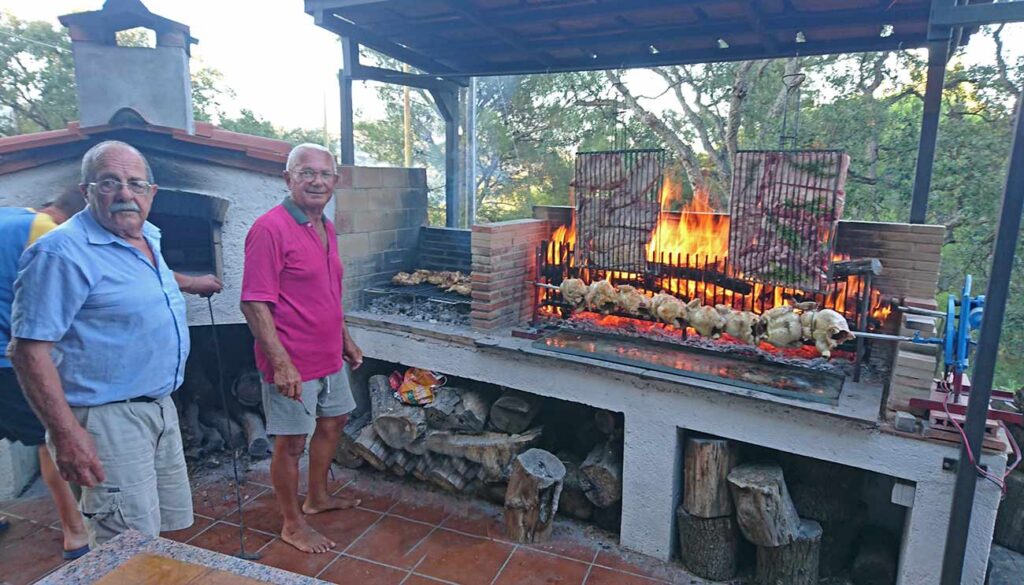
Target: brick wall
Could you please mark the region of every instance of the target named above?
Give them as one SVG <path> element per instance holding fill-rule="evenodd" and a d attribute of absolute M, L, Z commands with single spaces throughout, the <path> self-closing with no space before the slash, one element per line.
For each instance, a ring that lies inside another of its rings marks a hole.
<path fill-rule="evenodd" d="M 946 230 L 944 226 L 873 222 L 841 221 L 835 242 L 837 251 L 848 254 L 853 258 L 879 258 L 883 266 L 883 273 L 875 279 L 875 286 L 886 296 L 930 299 L 936 295 L 941 259 L 941 247 L 945 237 Z"/>
<path fill-rule="evenodd" d="M 473 283 L 471 321 L 473 327 L 482 330 L 492 330 L 510 326 L 528 319 L 532 316 L 534 298 L 534 287 L 530 284 L 536 279 L 536 250 L 541 241 L 549 237 L 552 229 L 550 222 L 536 219 L 525 219 L 490 224 L 476 225 L 472 227 L 472 279 Z"/>
<path fill-rule="evenodd" d="M 456 270 L 466 274 L 471 273 L 471 231 L 467 229 L 434 227 L 421 227 L 416 267 L 431 270 Z"/>
<path fill-rule="evenodd" d="M 344 289 L 345 308 L 354 309 L 362 303 L 361 291 L 366 287 L 388 281 L 397 272 L 414 268 L 421 228 L 427 222 L 427 190 L 425 169 L 353 167 L 342 167 L 339 185 L 335 195 L 335 220 L 340 255 L 345 266 Z"/>

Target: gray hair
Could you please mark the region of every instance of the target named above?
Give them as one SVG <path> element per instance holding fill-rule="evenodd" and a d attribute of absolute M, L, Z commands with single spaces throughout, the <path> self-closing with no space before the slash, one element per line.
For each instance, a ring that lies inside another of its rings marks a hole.
<path fill-rule="evenodd" d="M 143 161 L 145 168 L 147 181 L 153 184 L 154 180 L 151 168 L 147 160 L 138 149 L 124 142 L 113 140 L 107 140 L 99 143 L 90 148 L 83 157 L 81 165 L 81 184 L 87 184 L 93 182 L 96 177 L 96 168 L 99 158 L 108 150 L 114 148 L 122 148 L 134 153 Z"/>
<path fill-rule="evenodd" d="M 312 143 L 302 143 L 294 147 L 290 152 L 286 164 L 286 170 L 290 172 L 294 169 L 300 155 L 305 151 L 316 151 L 326 153 L 330 159 L 332 164 L 332 171 L 337 172 L 337 164 L 334 156 L 329 149 L 321 145 Z"/>

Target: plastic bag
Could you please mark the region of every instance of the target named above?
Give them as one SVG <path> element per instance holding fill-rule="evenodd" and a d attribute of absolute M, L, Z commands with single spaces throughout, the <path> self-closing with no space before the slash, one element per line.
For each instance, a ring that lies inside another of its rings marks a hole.
<path fill-rule="evenodd" d="M 445 377 L 430 371 L 418 368 L 408 368 L 404 375 L 397 371 L 393 372 L 389 378 L 389 382 L 397 399 L 405 404 L 414 405 L 424 405 L 432 403 L 435 397 L 434 390 L 445 384 Z"/>

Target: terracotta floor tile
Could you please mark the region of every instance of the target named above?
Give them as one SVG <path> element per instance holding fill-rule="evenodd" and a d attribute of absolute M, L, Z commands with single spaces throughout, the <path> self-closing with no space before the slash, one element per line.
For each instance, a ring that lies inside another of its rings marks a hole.
<path fill-rule="evenodd" d="M 334 493 L 356 477 L 357 472 L 337 465 L 331 465 L 334 473 L 333 478 L 329 472 L 327 477 L 328 487 L 328 493 Z M 305 495 L 308 490 L 308 468 L 304 467 L 300 469 L 298 490 L 300 494 Z"/>
<path fill-rule="evenodd" d="M 375 522 L 381 517 L 381 513 L 357 508 L 356 509 L 338 510 L 331 511 L 306 517 L 308 523 L 322 534 L 335 541 L 337 550 L 342 551 L 355 541 Z"/>
<path fill-rule="evenodd" d="M 413 574 L 401 585 L 444 585 L 446 582 L 421 575 Z"/>
<path fill-rule="evenodd" d="M 506 540 L 503 515 L 499 512 L 490 513 L 484 510 L 471 505 L 464 509 L 454 511 L 444 521 L 441 526 L 445 528 L 487 538 Z"/>
<path fill-rule="evenodd" d="M 594 566 L 584 585 L 661 585 L 667 582 L 621 572 L 596 566 Z"/>
<path fill-rule="evenodd" d="M 657 579 L 667 579 L 666 575 L 671 571 L 667 565 L 654 559 L 648 559 L 638 555 L 630 555 L 630 558 L 626 558 L 622 555 L 603 550 L 598 555 L 594 563 L 601 566 Z"/>
<path fill-rule="evenodd" d="M 12 585 L 19 585 L 32 583 L 59 566 L 64 563 L 61 557 L 63 542 L 62 533 L 58 530 L 46 528 L 35 532 L 21 539 L 15 544 L 0 548 L 0 579 L 5 580 Z"/>
<path fill-rule="evenodd" d="M 343 555 L 316 578 L 321 580 L 342 585 L 399 585 L 406 576 L 406 571 L 395 569 Z M 406 581 L 407 585 L 413 581 Z"/>
<path fill-rule="evenodd" d="M 414 492 L 407 495 L 390 509 L 388 513 L 408 519 L 437 525 L 442 522 L 449 514 L 447 499 L 425 490 L 421 492 Z"/>
<path fill-rule="evenodd" d="M 345 497 L 360 498 L 362 507 L 377 511 L 384 512 L 390 508 L 406 493 L 412 491 L 407 488 L 403 489 L 392 483 L 371 479 L 366 476 L 360 476 L 335 494 Z"/>
<path fill-rule="evenodd" d="M 581 561 L 588 564 L 593 561 L 597 552 L 597 545 L 593 543 L 583 542 L 576 539 L 559 539 L 554 535 L 550 541 L 543 543 L 527 545 L 531 548 Z"/>
<path fill-rule="evenodd" d="M 269 490 L 263 494 L 245 503 L 243 507 L 244 519 L 247 527 L 278 535 L 282 526 L 282 517 L 278 503 L 274 493 Z M 227 517 L 231 522 L 238 523 L 240 518 L 236 512 Z M 297 500 L 297 505 L 301 505 L 301 500 Z"/>
<path fill-rule="evenodd" d="M 49 495 L 45 496 L 30 498 L 22 498 L 5 502 L 0 505 L 1 515 L 11 515 L 22 518 L 31 520 L 47 526 L 59 521 L 59 516 L 56 507 Z"/>
<path fill-rule="evenodd" d="M 194 520 L 192 526 L 181 530 L 161 532 L 160 536 L 165 538 L 184 543 L 210 526 L 214 521 L 200 516 L 194 516 Z"/>
<path fill-rule="evenodd" d="M 583 563 L 520 547 L 514 553 L 496 581 L 494 585 L 581 585 L 587 573 L 588 564 Z"/>
<path fill-rule="evenodd" d="M 302 552 L 280 539 L 276 539 L 261 551 L 260 564 L 271 566 L 284 570 L 312 577 L 319 573 L 339 555 L 336 550 L 317 554 Z"/>
<path fill-rule="evenodd" d="M 237 526 L 222 522 L 218 522 L 191 540 L 188 544 L 229 555 L 237 554 L 240 548 L 239 539 L 239 530 Z M 272 540 L 272 537 L 250 530 L 245 530 L 245 544 L 247 552 L 255 552 Z"/>
<path fill-rule="evenodd" d="M 10 527 L 0 535 L 0 548 L 11 546 L 16 544 L 28 536 L 47 527 L 33 521 L 10 516 L 5 516 Z"/>
<path fill-rule="evenodd" d="M 450 581 L 464 585 L 489 585 L 508 558 L 514 547 L 508 543 L 468 536 L 443 529 L 439 529 L 429 536 L 425 542 L 408 556 L 416 562 L 422 561 L 416 568 L 417 573 Z"/>
<path fill-rule="evenodd" d="M 206 516 L 216 519 L 221 519 L 234 513 L 237 509 L 235 488 L 233 479 L 202 486 L 198 486 L 193 489 L 193 502 L 194 512 Z M 240 489 L 243 505 L 268 490 L 264 486 L 252 483 L 243 483 Z"/>
<path fill-rule="evenodd" d="M 414 558 L 410 551 L 433 529 L 429 526 L 394 517 L 384 517 L 346 551 L 352 555 L 380 562 L 402 568 L 410 568 L 415 564 L 419 557 Z"/>

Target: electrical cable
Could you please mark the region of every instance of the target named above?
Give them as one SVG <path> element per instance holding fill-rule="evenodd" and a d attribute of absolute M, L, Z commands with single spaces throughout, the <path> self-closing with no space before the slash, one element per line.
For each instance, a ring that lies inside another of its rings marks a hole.
<path fill-rule="evenodd" d="M 244 534 L 245 525 L 238 469 L 237 450 L 229 445 L 229 449 L 231 453 L 235 485 L 235 493 L 239 516 L 239 537 L 240 551 L 234 556 L 248 560 L 258 560 L 261 555 L 256 552 L 249 552 L 245 551 Z M 230 418 L 224 384 L 222 358 L 214 317 L 211 296 L 207 298 L 211 329 L 217 365 L 218 377 L 218 385 L 225 416 Z"/>
<path fill-rule="evenodd" d="M 951 422 L 958 432 L 964 445 L 970 464 L 974 466 L 978 474 L 983 478 L 997 485 L 1004 494 L 1006 490 L 1005 477 L 1001 479 L 990 473 L 980 466 L 972 450 L 966 434 L 963 429 L 950 412 L 948 408 L 949 398 L 953 392 L 953 388 L 948 383 L 948 370 L 941 383 L 945 396 L 943 402 L 943 407 L 948 420 Z"/>

